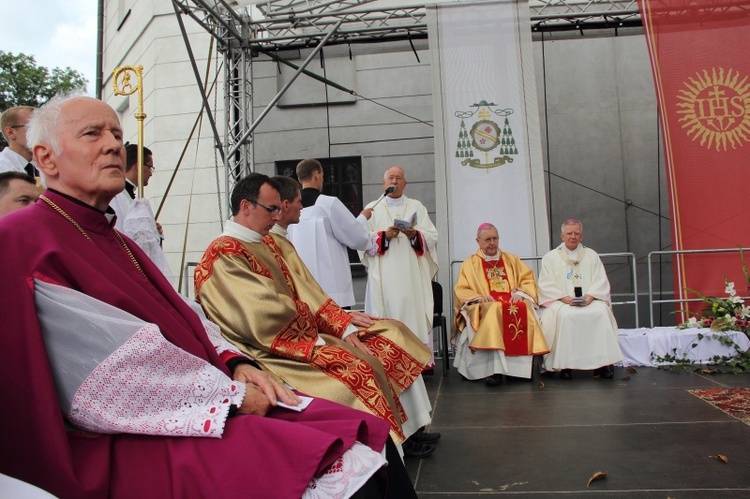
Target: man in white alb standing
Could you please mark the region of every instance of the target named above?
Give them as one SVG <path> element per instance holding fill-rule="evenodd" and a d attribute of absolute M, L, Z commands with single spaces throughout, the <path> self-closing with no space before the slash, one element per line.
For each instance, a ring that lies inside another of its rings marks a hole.
<path fill-rule="evenodd" d="M 324 175 L 321 163 L 314 159 L 304 159 L 296 167 L 297 176 L 302 186 L 302 203 L 303 209 L 298 223 L 289 227 L 288 238 L 295 246 L 300 257 L 323 290 L 341 307 L 348 308 L 355 304 L 352 279 L 347 247 L 357 250 L 368 250 L 370 243 L 370 232 L 367 222 L 373 210 L 364 210 L 356 219 L 338 198 L 322 194 Z"/>
<path fill-rule="evenodd" d="M 365 309 L 367 313 L 399 320 L 407 325 L 421 341 L 433 351 L 432 338 L 433 300 L 431 280 L 437 272 L 436 248 L 438 233 L 422 203 L 403 194 L 407 184 L 404 169 L 394 165 L 385 172 L 383 186 L 387 189 L 393 185 L 394 189 L 381 200 L 372 202 L 365 207 L 373 210 L 368 223 L 372 234 L 372 244 L 369 250 L 359 253 L 363 263 L 368 269 L 368 277 Z M 396 226 L 395 220 L 411 222 L 412 218 L 415 224 Z M 434 366 L 434 358 L 429 365 Z"/>

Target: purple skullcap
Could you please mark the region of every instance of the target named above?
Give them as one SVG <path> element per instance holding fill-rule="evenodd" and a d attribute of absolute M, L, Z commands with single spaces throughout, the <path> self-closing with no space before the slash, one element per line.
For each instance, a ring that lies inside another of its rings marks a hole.
<path fill-rule="evenodd" d="M 480 224 L 477 230 L 477 232 L 481 232 L 483 229 L 488 228 L 494 228 L 494 225 L 490 223 L 484 223 Z"/>

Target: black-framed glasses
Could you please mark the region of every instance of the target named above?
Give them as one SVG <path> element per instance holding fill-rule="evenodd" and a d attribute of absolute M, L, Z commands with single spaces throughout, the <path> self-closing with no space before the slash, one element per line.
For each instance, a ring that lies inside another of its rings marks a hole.
<path fill-rule="evenodd" d="M 256 200 L 254 201 L 250 200 L 251 204 L 257 205 L 263 208 L 271 215 L 275 215 L 279 213 L 282 209 L 276 206 L 267 206 L 261 203 Z"/>
<path fill-rule="evenodd" d="M 24 124 L 22 125 L 10 125 L 10 127 L 15 129 L 16 128 L 24 128 L 28 126 Z"/>

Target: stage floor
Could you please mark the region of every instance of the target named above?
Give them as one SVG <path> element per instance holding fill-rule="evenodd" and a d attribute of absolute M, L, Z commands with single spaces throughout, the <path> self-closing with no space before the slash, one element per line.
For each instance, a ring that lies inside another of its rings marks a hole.
<path fill-rule="evenodd" d="M 650 367 L 636 367 L 634 373 L 617 366 L 613 380 L 594 380 L 590 371 L 575 371 L 572 380 L 562 380 L 555 376 L 532 380 L 508 379 L 499 387 L 488 387 L 482 382 L 463 381 L 454 368 L 443 378 L 439 362 L 435 375 L 425 379 L 434 409 L 432 430 L 443 434 L 435 453 L 423 460 L 407 460 L 406 464 L 420 498 L 459 498 L 515 496 L 535 498 L 587 497 L 662 498 L 750 497 L 750 427 L 692 394 L 687 390 L 720 387 L 750 387 L 750 375 L 701 375 L 691 372 L 674 373 Z M 598 471 L 607 472 L 609 477 L 585 487 L 589 478 Z M 718 454 L 728 456 L 728 465 L 709 456 Z"/>

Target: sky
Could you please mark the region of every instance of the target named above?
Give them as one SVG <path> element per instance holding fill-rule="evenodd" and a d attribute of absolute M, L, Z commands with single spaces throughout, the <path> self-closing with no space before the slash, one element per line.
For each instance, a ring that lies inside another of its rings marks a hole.
<path fill-rule="evenodd" d="M 4 2 L 0 39 L 0 50 L 14 54 L 23 53 L 34 57 L 38 65 L 50 68 L 59 67 L 69 67 L 83 74 L 88 81 L 88 93 L 94 95 L 96 73 L 96 52 L 97 0 L 34 0 L 27 2 Z"/>

